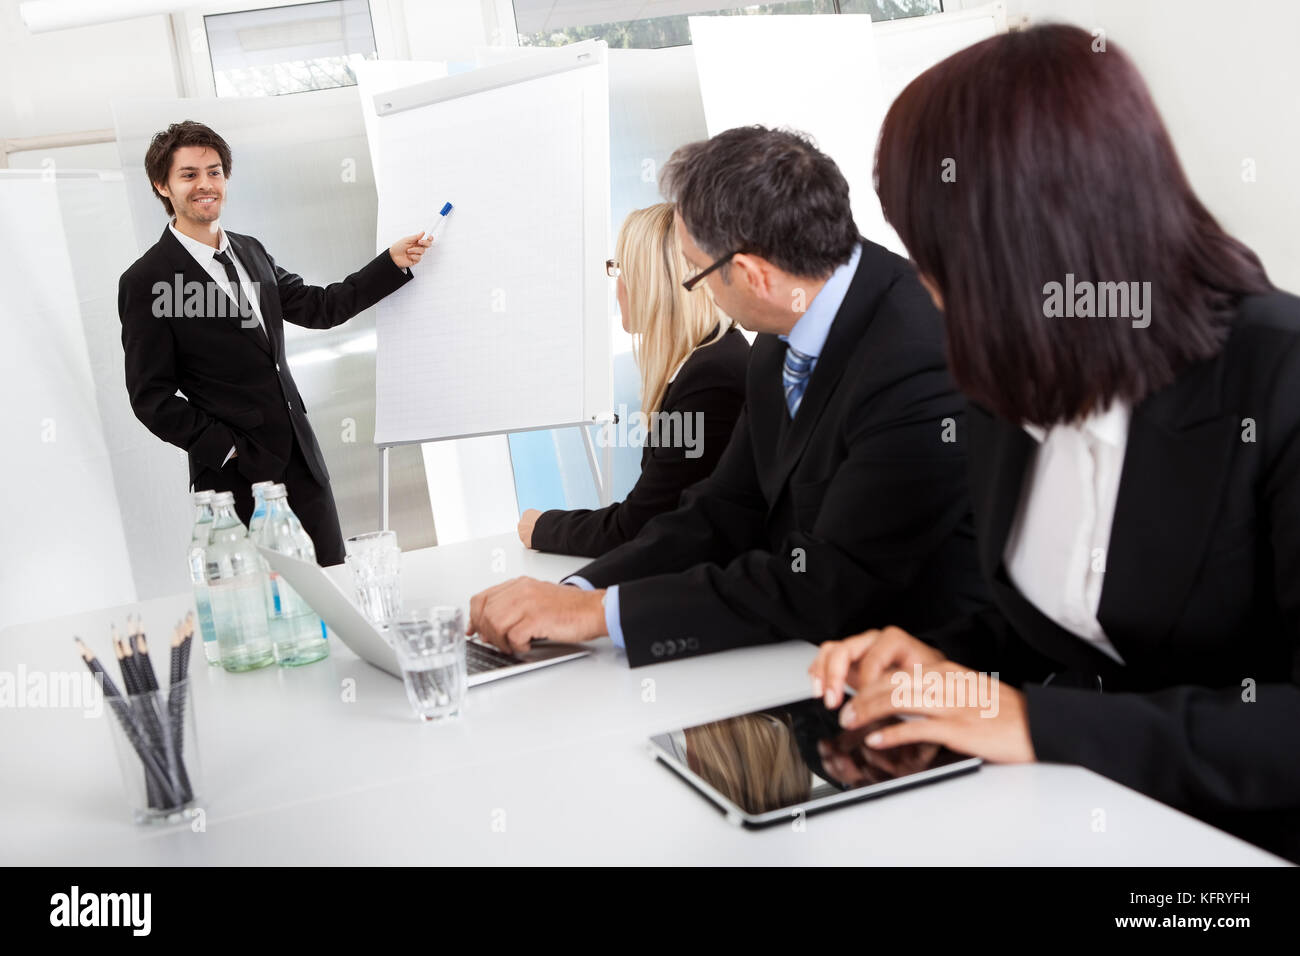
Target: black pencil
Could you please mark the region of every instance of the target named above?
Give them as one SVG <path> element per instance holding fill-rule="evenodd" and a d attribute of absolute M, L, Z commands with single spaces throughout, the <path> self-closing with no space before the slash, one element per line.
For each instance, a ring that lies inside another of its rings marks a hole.
<path fill-rule="evenodd" d="M 181 660 L 181 673 L 183 680 L 188 678 L 189 667 L 193 638 L 195 631 L 195 623 L 194 612 L 187 613 L 185 621 L 185 632 Z"/>
<path fill-rule="evenodd" d="M 186 619 L 185 626 L 178 622 L 172 637 L 172 680 L 166 700 L 166 710 L 168 714 L 170 751 L 175 769 L 175 782 L 182 800 L 194 800 L 194 790 L 190 783 L 190 777 L 185 768 L 185 697 L 188 686 L 183 678 L 185 671 L 181 670 L 187 640 L 194 632 L 192 617 Z"/>
<path fill-rule="evenodd" d="M 148 647 L 140 616 L 136 615 L 131 630 L 136 662 L 139 668 L 142 686 L 142 690 L 147 691 L 159 690 L 159 686 L 148 651 Z M 128 623 L 132 618 L 128 617 Z"/>
<path fill-rule="evenodd" d="M 92 674 L 98 677 L 101 682 L 101 688 L 106 698 L 115 698 L 120 700 L 122 695 L 101 663 L 80 638 L 74 636 L 74 640 L 80 653 Z"/>
<path fill-rule="evenodd" d="M 181 660 L 184 652 L 185 628 L 180 621 L 176 623 L 171 644 L 171 660 L 170 683 L 166 704 L 168 723 L 165 740 L 168 745 L 167 752 L 169 769 L 173 771 L 173 780 L 182 802 L 193 799 L 193 791 L 183 760 L 184 720 L 184 707 L 186 686 L 181 678 Z"/>
<path fill-rule="evenodd" d="M 74 638 L 77 648 L 90 671 L 102 679 L 102 688 L 110 707 L 143 765 L 149 790 L 165 797 L 168 803 L 172 805 L 176 803 L 171 785 L 163 768 L 147 742 L 145 733 L 138 724 L 129 702 L 120 692 L 92 651 L 78 638 Z"/>
<path fill-rule="evenodd" d="M 182 626 L 179 621 L 175 628 L 171 644 L 169 664 L 169 686 L 175 686 L 181 678 L 182 671 L 181 664 L 184 639 Z"/>
<path fill-rule="evenodd" d="M 119 637 L 116 626 L 111 625 L 111 638 L 119 665 L 123 682 L 123 688 L 127 696 L 132 696 L 139 692 L 138 683 L 133 660 L 130 659 L 131 655 L 125 642 Z"/>
<path fill-rule="evenodd" d="M 128 638 L 118 639 L 115 625 L 112 630 L 113 636 L 119 647 L 124 679 L 132 708 L 136 714 L 139 725 L 144 732 L 154 754 L 161 754 L 164 746 L 159 716 L 155 709 L 155 700 L 149 696 L 146 677 L 138 656 L 134 652 L 133 646 L 134 626 L 128 616 Z M 147 777 L 148 797 L 150 807 L 162 807 L 167 805 L 161 792 L 156 791 Z"/>

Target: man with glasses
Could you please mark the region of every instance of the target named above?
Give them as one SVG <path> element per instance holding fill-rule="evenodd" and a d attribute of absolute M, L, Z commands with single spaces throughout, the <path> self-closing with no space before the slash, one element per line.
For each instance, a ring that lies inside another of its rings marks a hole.
<path fill-rule="evenodd" d="M 504 649 L 521 650 L 534 638 L 579 642 L 608 634 L 633 666 L 795 637 L 818 643 L 868 628 L 899 625 L 913 632 L 936 626 L 984 604 L 965 477 L 963 401 L 946 372 L 940 315 L 907 261 L 858 235 L 845 179 L 833 162 L 801 134 L 755 126 L 735 129 L 679 149 L 664 168 L 661 185 L 676 208 L 676 227 L 686 258 L 701 271 L 683 283 L 688 290 L 706 282 L 720 309 L 757 334 L 750 360 L 745 408 L 714 474 L 684 492 L 679 507 L 650 521 L 636 538 L 587 565 L 560 585 L 520 577 L 472 597 L 469 630 Z"/>

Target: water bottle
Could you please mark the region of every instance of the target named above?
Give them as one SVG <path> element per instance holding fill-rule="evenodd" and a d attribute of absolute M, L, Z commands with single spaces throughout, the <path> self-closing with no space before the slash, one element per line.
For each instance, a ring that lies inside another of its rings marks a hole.
<path fill-rule="evenodd" d="M 205 566 L 205 551 L 209 543 L 213 517 L 211 502 L 213 491 L 200 491 L 193 494 L 193 501 L 196 511 L 188 557 L 190 576 L 195 598 L 200 633 L 206 658 L 210 665 L 220 665 L 220 656 L 213 623 Z"/>
<path fill-rule="evenodd" d="M 206 550 L 206 573 L 213 621 L 222 667 L 231 672 L 247 671 L 269 665 L 274 659 L 269 632 L 265 590 L 267 567 L 235 512 L 233 492 L 217 492 L 212 499 L 214 514 L 209 546 Z"/>
<path fill-rule="evenodd" d="M 271 481 L 261 481 L 251 485 L 251 493 L 253 497 L 255 507 L 248 526 L 248 533 L 251 540 L 257 542 L 260 529 L 266 514 L 266 504 L 262 493 L 276 483 Z"/>
<path fill-rule="evenodd" d="M 283 578 L 272 570 L 267 577 L 267 604 L 275 658 L 281 666 L 299 666 L 320 660 L 328 656 L 328 645 L 324 625 L 320 618 Z M 317 562 L 313 542 L 288 504 L 284 484 L 275 484 L 262 492 L 267 507 L 257 543 L 262 547 L 312 563 Z"/>

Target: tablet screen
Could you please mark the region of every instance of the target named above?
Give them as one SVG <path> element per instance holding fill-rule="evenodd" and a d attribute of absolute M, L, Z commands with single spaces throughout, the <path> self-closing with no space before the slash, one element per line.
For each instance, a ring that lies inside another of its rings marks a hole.
<path fill-rule="evenodd" d="M 972 759 L 937 744 L 919 743 L 878 750 L 866 746 L 865 739 L 872 731 L 900 721 L 892 716 L 855 730 L 844 730 L 838 724 L 838 709 L 828 710 L 819 699 L 808 699 L 691 727 L 651 738 L 658 748 L 748 814 L 759 815 L 807 804 L 828 796 L 863 789 Z"/>

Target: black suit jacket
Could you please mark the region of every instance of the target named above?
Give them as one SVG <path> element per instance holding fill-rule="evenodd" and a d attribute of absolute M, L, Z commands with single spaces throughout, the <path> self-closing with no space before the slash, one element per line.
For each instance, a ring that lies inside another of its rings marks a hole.
<path fill-rule="evenodd" d="M 212 279 L 167 227 L 159 240 L 120 277 L 118 301 L 128 394 L 136 416 L 155 435 L 188 451 L 191 482 L 204 467 L 220 470 L 232 444 L 238 452 L 232 463 L 249 482 L 280 478 L 290 459 L 295 435 L 318 482 L 327 483 L 328 471 L 285 357 L 283 322 L 320 329 L 336 326 L 379 301 L 413 277 L 397 267 L 386 250 L 359 271 L 322 289 L 279 267 L 256 238 L 225 231 L 236 256 L 256 284 L 265 331 L 255 318 L 241 319 L 217 286 L 220 309 L 209 311 L 207 292 Z M 204 294 L 199 315 L 175 314 L 177 282 L 183 290 L 186 283 L 199 283 Z"/>
<path fill-rule="evenodd" d="M 1009 581 L 1001 559 L 1037 444 L 1019 427 L 973 407 L 969 419 L 971 484 L 982 565 L 995 605 L 973 618 L 922 636 L 959 663 L 1000 674 L 1025 690 L 1032 741 L 1038 759 L 1081 765 L 1300 860 L 1300 437 L 1300 299 L 1279 293 L 1245 299 L 1225 348 L 1216 359 L 1198 364 L 1133 408 L 1098 614 L 1099 624 L 1126 664 L 1121 665 L 1042 615 Z M 1098 674 L 1103 692 L 1061 686 L 1060 675 L 1075 684 L 1094 685 Z"/>
<path fill-rule="evenodd" d="M 747 404 L 714 473 L 684 493 L 680 508 L 651 520 L 636 538 L 576 572 L 598 588 L 619 583 L 620 620 L 630 665 L 794 637 L 820 642 L 876 625 L 936 626 L 983 603 L 965 479 L 963 401 L 954 389 L 945 366 L 941 319 L 907 261 L 865 240 L 861 259 L 805 391 L 797 416 L 791 422 L 784 399 L 781 371 L 786 345 L 774 335 L 760 335 L 754 343 L 747 376 Z"/>
<path fill-rule="evenodd" d="M 703 431 L 693 437 L 699 442 L 697 458 L 688 457 L 686 447 L 654 447 L 647 441 L 642 454 L 640 476 L 625 500 L 597 510 L 549 510 L 538 517 L 532 536 L 532 548 L 541 551 L 597 557 L 632 539 L 652 517 L 676 508 L 683 490 L 712 473 L 729 439 L 744 401 L 745 375 L 750 353 L 749 343 L 734 325 L 716 341 L 697 348 L 689 355 L 664 394 L 661 412 L 668 415 L 702 416 Z"/>

